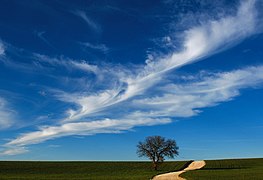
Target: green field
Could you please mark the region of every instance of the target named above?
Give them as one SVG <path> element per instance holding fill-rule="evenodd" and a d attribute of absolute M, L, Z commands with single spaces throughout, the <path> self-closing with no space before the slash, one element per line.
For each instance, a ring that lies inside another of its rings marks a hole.
<path fill-rule="evenodd" d="M 190 161 L 166 162 L 161 165 L 158 171 L 153 170 L 150 162 L 35 162 L 37 161 L 30 162 L 20 161 L 22 162 L 14 161 L 2 161 L 0 164 L 0 179 L 39 179 L 92 179 L 105 179 L 109 180 L 122 179 L 146 180 L 152 178 L 154 175 L 174 171 L 180 170 L 189 164 Z M 234 160 L 210 160 L 206 161 L 206 166 L 200 170 L 187 172 L 181 175 L 188 180 L 255 180 L 263 180 L 263 159 L 236 159 Z"/>
<path fill-rule="evenodd" d="M 155 175 L 167 172 L 176 171 L 183 168 L 186 165 L 187 161 L 170 162 L 166 162 L 161 165 L 158 171 L 153 171 L 151 162 L 23 162 L 25 161 L 18 162 L 6 161 L 2 161 L 0 164 L 0 179 L 33 179 L 35 180 L 46 179 L 102 179 L 113 180 L 117 179 L 122 180 L 131 179 L 146 180 L 151 178 Z"/>
<path fill-rule="evenodd" d="M 232 160 L 210 160 L 206 161 L 206 166 L 202 169 L 195 171 L 190 171 L 180 175 L 188 180 L 263 180 L 263 159 L 234 159 Z"/>

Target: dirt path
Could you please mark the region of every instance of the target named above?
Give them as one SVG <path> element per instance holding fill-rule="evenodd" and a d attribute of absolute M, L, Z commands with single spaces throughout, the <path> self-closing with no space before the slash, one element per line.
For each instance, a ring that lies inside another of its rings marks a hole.
<path fill-rule="evenodd" d="M 153 179 L 154 180 L 185 180 L 185 179 L 179 176 L 181 174 L 187 171 L 193 170 L 200 169 L 206 165 L 205 161 L 195 161 L 193 162 L 186 168 L 184 170 L 175 172 L 167 173 L 155 176 Z"/>

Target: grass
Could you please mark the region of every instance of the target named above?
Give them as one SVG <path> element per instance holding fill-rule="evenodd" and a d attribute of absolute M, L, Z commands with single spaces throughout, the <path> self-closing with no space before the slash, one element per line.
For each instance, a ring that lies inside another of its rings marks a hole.
<path fill-rule="evenodd" d="M 195 171 L 190 171 L 180 175 L 188 180 L 246 180 L 250 179 L 257 180 L 262 180 L 263 178 L 263 159 L 231 159 L 229 160 L 207 160 L 206 162 L 206 166 L 202 169 Z"/>
<path fill-rule="evenodd" d="M 25 180 L 36 179 L 40 180 L 43 179 L 72 179 L 70 180 L 79 179 L 100 180 L 104 179 L 111 180 L 116 180 L 120 179 L 125 180 L 131 179 L 136 180 L 143 180 L 152 178 L 155 175 L 178 170 L 182 169 L 186 165 L 187 161 L 169 162 L 165 162 L 160 166 L 158 171 L 153 171 L 151 162 L 45 162 L 9 161 L 0 161 L 0 179 L 20 179 L 18 180 L 27 179 Z"/>
<path fill-rule="evenodd" d="M 181 170 L 189 164 L 189 161 L 181 161 L 165 162 L 160 166 L 158 171 L 153 171 L 151 162 L 53 162 L 19 161 L 0 161 L 0 179 L 10 179 L 29 180 L 36 179 L 40 180 L 47 179 L 54 179 L 52 180 L 61 179 L 73 179 L 105 180 L 103 179 L 112 180 L 146 180 L 151 178 L 155 175 L 173 171 Z M 245 180 L 249 179 L 258 180 L 263 180 L 263 158 L 261 159 L 244 159 L 222 160 L 207 160 L 206 165 L 203 169 L 195 171 L 190 171 L 180 175 L 188 180 Z"/>

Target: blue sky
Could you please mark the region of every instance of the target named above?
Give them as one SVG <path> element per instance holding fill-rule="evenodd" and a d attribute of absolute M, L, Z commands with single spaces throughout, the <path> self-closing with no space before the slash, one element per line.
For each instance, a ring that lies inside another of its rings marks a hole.
<path fill-rule="evenodd" d="M 64 0 L 48 1 L 7 1 L 3 0 L 0 10 L 0 159 L 5 160 L 138 160 L 136 153 L 136 144 L 147 136 L 159 135 L 176 140 L 180 149 L 178 159 L 206 159 L 252 157 L 262 157 L 263 119 L 263 58 L 262 11 L 262 2 L 254 0 L 234 1 L 210 1 L 206 0 L 172 1 L 168 0 L 156 1 L 68 1 Z"/>

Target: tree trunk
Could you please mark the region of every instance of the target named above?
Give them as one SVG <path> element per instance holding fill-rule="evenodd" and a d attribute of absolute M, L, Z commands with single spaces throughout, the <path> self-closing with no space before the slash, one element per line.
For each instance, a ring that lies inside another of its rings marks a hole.
<path fill-rule="evenodd" d="M 153 166 L 155 171 L 157 171 L 157 162 L 153 162 Z"/>

